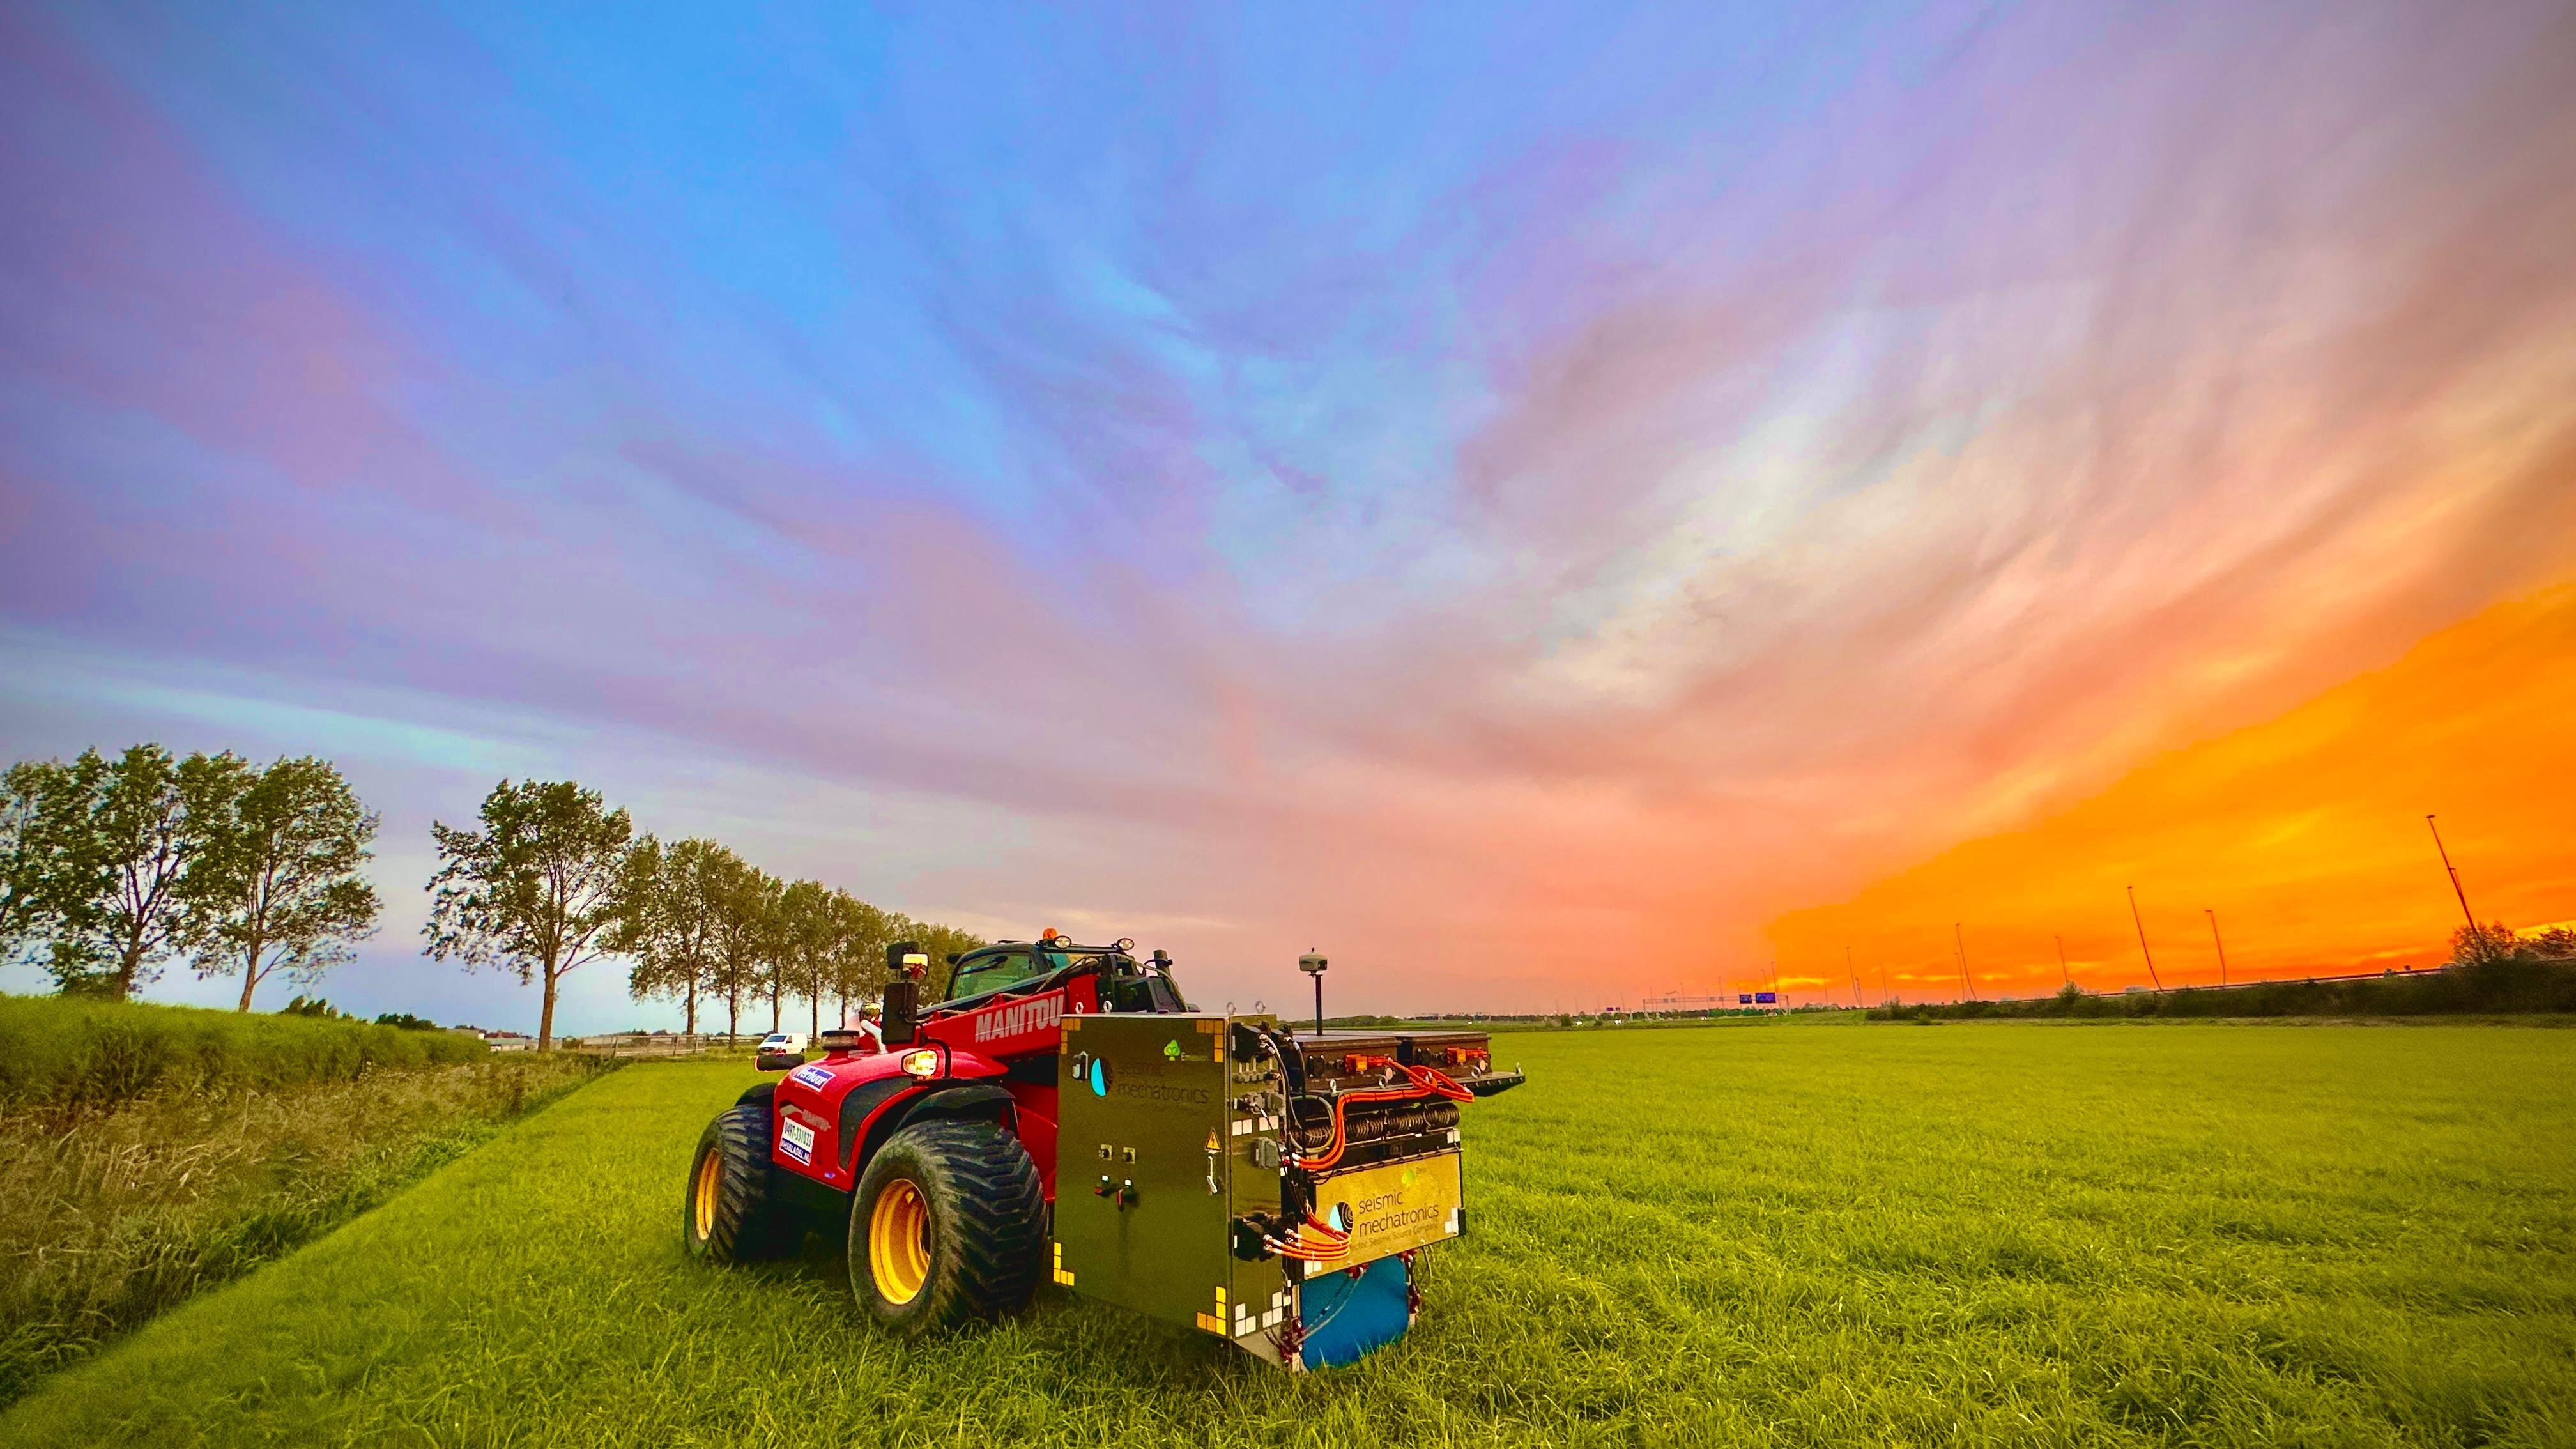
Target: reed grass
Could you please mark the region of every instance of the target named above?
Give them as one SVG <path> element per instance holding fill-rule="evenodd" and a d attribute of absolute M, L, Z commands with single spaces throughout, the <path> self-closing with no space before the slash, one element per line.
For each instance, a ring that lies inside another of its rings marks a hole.
<path fill-rule="evenodd" d="M 25 1108 L 0 1116 L 0 1405 L 17 1398 L 39 1379 L 208 1286 L 238 1277 L 350 1219 L 492 1135 L 504 1123 L 598 1073 L 601 1065 L 581 1059 L 523 1056 L 407 1071 L 364 1068 L 355 1081 L 332 1081 L 276 1090 L 162 1090 L 113 1109 Z"/>
<path fill-rule="evenodd" d="M 401 1069 L 460 1064 L 488 1055 L 480 1040 L 456 1032 L 406 1029 L 358 1021 L 75 998 L 0 995 L 0 1110 L 40 1104 L 62 1107 L 114 1105 L 154 1092 L 278 1089 L 319 1081 L 350 1081 L 367 1069 Z"/>

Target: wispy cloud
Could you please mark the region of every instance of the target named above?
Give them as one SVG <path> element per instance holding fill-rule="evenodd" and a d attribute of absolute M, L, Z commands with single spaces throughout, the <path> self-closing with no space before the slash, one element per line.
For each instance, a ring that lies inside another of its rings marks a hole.
<path fill-rule="evenodd" d="M 2157 750 L 2273 715 L 2487 605 L 2575 573 L 2576 38 L 2559 6 L 2022 11 L 1873 6 L 1775 17 L 1427 14 L 1404 25 L 1248 17 L 765 20 L 736 35 L 561 33 L 515 16 L 369 38 L 314 18 L 84 12 L 7 22 L 0 96 L 0 240 L 0 605 L 28 635 L 108 661 L 187 658 L 301 683 L 259 706 L 276 726 L 352 687 L 549 721 L 621 761 L 682 741 L 741 783 L 732 829 L 797 818 L 800 790 L 904 802 L 923 839 L 852 830 L 852 863 L 955 915 L 1161 920 L 1231 986 L 1319 941 L 1384 962 L 1380 999 L 1513 1002 L 1722 973 L 1758 956 L 1764 918 L 2096 789 Z"/>

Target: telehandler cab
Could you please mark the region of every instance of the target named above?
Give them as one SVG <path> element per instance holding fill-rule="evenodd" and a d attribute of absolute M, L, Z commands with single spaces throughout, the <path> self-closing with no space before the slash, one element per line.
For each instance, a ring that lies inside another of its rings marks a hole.
<path fill-rule="evenodd" d="M 853 1294 L 876 1321 L 908 1337 L 1018 1309 L 1044 1281 L 1222 1338 L 1292 1371 L 1345 1363 L 1405 1332 L 1419 1305 L 1412 1270 L 1416 1252 L 1465 1230 L 1459 1104 L 1520 1084 L 1520 1072 L 1493 1070 L 1487 1035 L 1473 1031 L 1291 1031 L 1270 1014 L 1197 1013 L 1183 1000 L 1163 951 L 1139 961 L 1132 941 L 1080 946 L 1050 930 L 1033 942 L 1003 942 L 950 958 L 941 1001 L 918 1005 L 928 959 L 910 942 L 889 949 L 892 979 L 876 1029 L 823 1033 L 824 1054 L 748 1091 L 701 1136 L 685 1193 L 685 1241 L 692 1256 L 727 1263 L 791 1253 L 809 1226 L 846 1227 Z"/>

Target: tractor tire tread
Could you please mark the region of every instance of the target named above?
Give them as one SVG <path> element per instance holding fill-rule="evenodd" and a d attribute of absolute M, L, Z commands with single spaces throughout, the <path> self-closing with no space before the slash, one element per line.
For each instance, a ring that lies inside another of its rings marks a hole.
<path fill-rule="evenodd" d="M 1043 1190 L 1036 1168 L 1022 1144 L 998 1123 L 985 1120 L 936 1119 L 908 1125 L 878 1151 L 877 1160 L 902 1165 L 908 1161 L 928 1170 L 913 1174 L 930 1201 L 933 1221 L 941 1226 L 931 1276 L 915 1303 L 891 1314 L 879 1306 L 877 1317 L 909 1335 L 996 1318 L 1023 1306 L 1034 1293 L 1046 1261 Z M 872 1170 L 853 1211 L 852 1274 L 863 1301 L 878 1302 L 868 1283 L 863 1233 L 880 1175 Z"/>
<path fill-rule="evenodd" d="M 719 1154 L 720 1164 L 713 1227 L 702 1246 L 691 1237 L 691 1245 L 712 1261 L 731 1264 L 780 1258 L 793 1246 L 795 1215 L 789 1206 L 777 1200 L 770 1152 L 775 1130 L 774 1112 L 768 1102 L 742 1102 L 720 1114 L 702 1134 L 699 1162 L 710 1149 Z M 694 1192 L 696 1172 L 692 1171 L 690 1191 Z"/>

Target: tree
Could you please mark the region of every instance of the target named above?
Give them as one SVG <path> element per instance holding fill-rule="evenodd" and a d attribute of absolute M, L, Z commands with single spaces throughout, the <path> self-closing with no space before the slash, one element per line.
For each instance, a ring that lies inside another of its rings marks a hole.
<path fill-rule="evenodd" d="M 538 1050 L 549 1051 L 561 977 L 601 954 L 604 934 L 616 923 L 634 831 L 626 810 L 607 811 L 602 796 L 571 781 L 513 783 L 504 779 L 480 806 L 480 832 L 432 824 L 439 865 L 427 888 L 434 894 L 430 918 L 423 929 L 432 959 L 460 958 L 468 969 L 488 967 L 516 973 L 523 984 L 541 979 L 543 991 Z"/>
<path fill-rule="evenodd" d="M 2522 943 L 2514 931 L 2500 922 L 2491 922 L 2484 925 L 2467 925 L 2451 933 L 2452 964 L 2463 965 L 2508 959 L 2519 953 Z"/>
<path fill-rule="evenodd" d="M 885 948 L 898 937 L 893 931 L 894 916 L 843 891 L 834 891 L 829 904 L 832 930 L 823 973 L 839 1004 L 841 1023 L 847 1024 L 852 999 L 864 1000 L 881 993 L 885 978 Z"/>
<path fill-rule="evenodd" d="M 616 924 L 606 944 L 608 949 L 633 956 L 636 963 L 630 974 L 630 995 L 639 1000 L 661 995 L 683 1000 L 687 1033 L 696 1034 L 700 994 L 711 986 L 717 975 L 716 919 L 725 863 L 732 854 L 712 841 L 690 837 L 666 847 L 648 834 L 630 855 Z"/>
<path fill-rule="evenodd" d="M 2552 960 L 2576 960 L 2576 929 L 2558 925 L 2525 938 L 2523 944 L 2541 958 Z"/>
<path fill-rule="evenodd" d="M 0 780 L 0 960 L 21 959 L 40 942 L 53 949 L 57 961 L 87 927 L 106 891 L 106 879 L 90 833 L 92 805 L 107 766 L 93 750 L 71 764 L 55 761 L 26 761 L 12 765 Z"/>
<path fill-rule="evenodd" d="M 769 877 L 725 849 L 711 866 L 708 890 L 711 905 L 712 985 L 727 1000 L 728 1036 L 739 1036 L 739 1009 L 745 993 L 757 989 L 766 940 Z"/>
<path fill-rule="evenodd" d="M 42 783 L 49 762 L 26 761 L 12 765 L 0 780 L 0 959 L 13 958 L 34 933 L 41 916 L 36 903 L 48 877 L 42 866 L 44 818 Z"/>
<path fill-rule="evenodd" d="M 750 906 L 753 918 L 751 933 L 755 989 L 767 995 L 772 1013 L 771 1032 L 781 1031 L 782 997 L 788 986 L 788 961 L 789 943 L 784 912 L 785 883 L 763 871 L 753 870 L 757 894 Z"/>
<path fill-rule="evenodd" d="M 257 986 L 276 970 L 307 986 L 354 954 L 351 944 L 372 934 L 381 903 L 363 871 L 380 818 L 364 810 L 335 766 L 316 758 L 279 759 L 263 771 L 226 754 L 208 760 L 192 811 L 197 843 L 184 888 L 197 973 L 203 978 L 239 972 L 244 982 L 238 1010 L 249 1012 Z"/>
<path fill-rule="evenodd" d="M 946 958 L 953 954 L 961 955 L 989 944 L 984 938 L 958 928 L 929 922 L 908 921 L 906 938 L 920 943 L 932 966 L 927 989 L 936 990 L 946 979 Z"/>
<path fill-rule="evenodd" d="M 51 900 L 52 951 L 47 967 L 67 994 L 98 994 L 122 1001 L 157 975 L 157 963 L 184 943 L 189 921 L 184 881 L 201 842 L 200 818 L 220 807 L 228 771 L 239 763 L 235 756 L 194 754 L 180 761 L 158 744 L 140 744 L 108 762 L 91 749 L 71 764 L 69 776 L 56 784 L 70 794 L 59 802 L 63 814 L 48 826 L 65 836 L 55 850 L 63 872 L 42 892 Z"/>
<path fill-rule="evenodd" d="M 841 902 L 851 898 L 813 880 L 799 880 L 787 886 L 779 898 L 778 934 L 783 948 L 780 959 L 789 993 L 809 1001 L 809 1033 L 820 1033 L 820 1000 L 829 993 L 834 977 L 838 939 L 847 920 Z"/>

